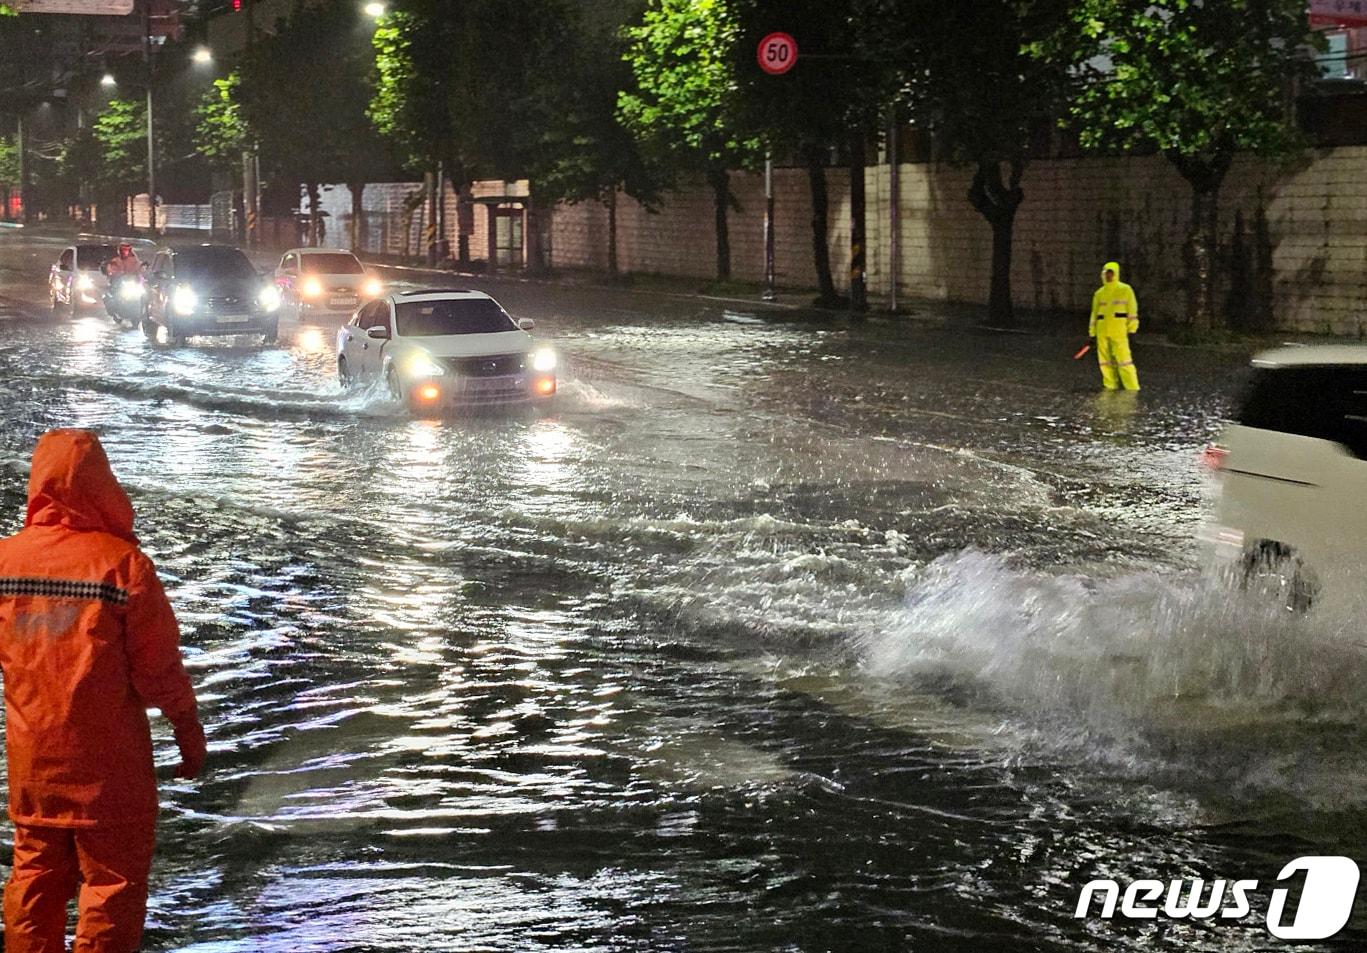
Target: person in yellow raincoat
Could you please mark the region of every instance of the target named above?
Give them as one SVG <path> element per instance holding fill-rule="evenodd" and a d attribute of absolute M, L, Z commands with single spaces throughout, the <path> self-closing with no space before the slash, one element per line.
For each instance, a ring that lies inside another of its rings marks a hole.
<path fill-rule="evenodd" d="M 1131 286 L 1120 281 L 1120 265 L 1115 262 L 1107 262 L 1102 271 L 1102 285 L 1093 296 L 1088 335 L 1096 339 L 1098 359 L 1104 388 L 1113 391 L 1122 385 L 1126 391 L 1139 391 L 1138 378 L 1131 352 L 1128 335 L 1138 332 L 1139 318 L 1137 298 Z"/>

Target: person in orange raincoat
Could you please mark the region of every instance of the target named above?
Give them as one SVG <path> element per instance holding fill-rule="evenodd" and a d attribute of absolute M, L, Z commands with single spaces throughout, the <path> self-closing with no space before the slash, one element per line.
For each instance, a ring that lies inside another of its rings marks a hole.
<path fill-rule="evenodd" d="M 55 430 L 41 436 L 33 456 L 25 528 L 0 542 L 0 667 L 3 671 L 10 816 L 15 825 L 13 868 L 3 895 L 5 953 L 63 953 L 68 903 L 79 887 L 79 914 L 74 953 L 133 953 L 141 943 L 158 805 L 148 707 L 157 708 L 172 721 L 181 757 L 176 776 L 191 779 L 201 771 L 206 755 L 196 698 L 182 662 L 177 622 L 151 562 L 138 548 L 130 501 L 114 476 L 98 437 L 85 430 Z"/>

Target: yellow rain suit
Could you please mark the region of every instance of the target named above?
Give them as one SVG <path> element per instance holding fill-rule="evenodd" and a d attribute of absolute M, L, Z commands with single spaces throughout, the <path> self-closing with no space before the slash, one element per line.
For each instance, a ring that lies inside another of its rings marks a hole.
<path fill-rule="evenodd" d="M 1098 357 L 1104 389 L 1114 390 L 1122 384 L 1125 390 L 1139 391 L 1139 383 L 1127 335 L 1138 332 L 1139 316 L 1137 298 L 1131 286 L 1119 280 L 1120 266 L 1115 262 L 1107 262 L 1102 271 L 1103 285 L 1094 293 L 1088 334 L 1096 339 Z M 1114 279 L 1108 282 L 1104 276 L 1107 271 L 1113 272 Z"/>

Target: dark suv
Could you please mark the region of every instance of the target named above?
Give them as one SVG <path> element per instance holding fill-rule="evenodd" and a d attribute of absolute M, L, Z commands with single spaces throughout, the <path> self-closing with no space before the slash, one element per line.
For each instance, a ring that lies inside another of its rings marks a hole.
<path fill-rule="evenodd" d="M 154 258 L 148 273 L 148 310 L 142 326 L 149 339 L 157 339 L 160 328 L 165 328 L 169 341 L 179 344 L 191 336 L 260 334 L 266 344 L 273 342 L 277 336 L 281 295 L 273 281 L 259 273 L 241 249 L 225 245 L 199 244 L 161 249 Z"/>

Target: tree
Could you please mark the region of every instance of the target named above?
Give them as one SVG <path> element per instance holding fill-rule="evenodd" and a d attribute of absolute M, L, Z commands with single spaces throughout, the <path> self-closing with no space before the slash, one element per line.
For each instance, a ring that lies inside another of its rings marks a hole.
<path fill-rule="evenodd" d="M 593 201 L 602 203 L 608 211 L 608 270 L 617 274 L 617 197 L 619 190 L 651 209 L 664 186 L 665 172 L 645 154 L 617 113 L 618 92 L 631 84 L 632 72 L 622 57 L 621 16 L 591 19 L 582 8 L 573 19 L 574 32 L 562 40 L 559 70 L 543 73 L 534 97 L 542 133 L 528 170 L 536 198 L 544 203 Z"/>
<path fill-rule="evenodd" d="M 387 149 L 377 137 L 365 109 L 373 94 L 370 39 L 361 29 L 361 14 L 349 0 L 333 0 L 324 4 L 297 7 L 292 16 L 280 22 L 274 34 L 258 40 L 239 66 L 239 82 L 227 91 L 237 110 L 237 117 L 259 144 L 261 159 L 269 177 L 304 183 L 310 206 L 309 242 L 317 243 L 320 233 L 320 184 L 330 181 L 346 182 L 353 193 L 353 225 L 359 227 L 361 194 L 366 180 L 389 166 Z M 227 110 L 220 109 L 219 118 L 227 120 Z M 218 131 L 232 132 L 230 125 Z"/>
<path fill-rule="evenodd" d="M 250 146 L 251 138 L 250 131 L 242 115 L 237 96 L 241 81 L 240 74 L 234 71 L 225 78 L 214 80 L 212 89 L 204 95 L 195 109 L 196 123 L 194 131 L 194 144 L 200 155 L 204 156 L 213 167 L 223 171 L 231 170 L 240 162 L 242 152 Z"/>
<path fill-rule="evenodd" d="M 820 293 L 817 304 L 830 306 L 840 302 L 831 271 L 828 241 L 829 205 L 826 171 L 832 152 L 843 152 L 850 161 L 852 177 L 863 177 L 863 144 L 876 135 L 894 91 L 894 78 L 880 44 L 885 20 L 875 16 L 871 0 L 731 0 L 740 36 L 732 55 L 743 126 L 752 130 L 774 154 L 796 156 L 806 168 L 813 214 L 811 220 L 813 260 Z M 756 64 L 756 49 L 764 36 L 778 30 L 792 34 L 799 44 L 799 65 L 781 76 L 766 75 Z"/>
<path fill-rule="evenodd" d="M 20 176 L 20 160 L 18 148 L 17 137 L 0 137 L 0 183 L 13 184 L 18 183 Z"/>
<path fill-rule="evenodd" d="M 1039 44 L 1056 35 L 1067 19 L 1072 0 L 982 0 L 970 4 L 949 0 L 897 0 L 902 14 L 894 20 L 906 27 L 898 39 L 907 76 L 905 87 L 908 104 L 915 116 L 931 128 L 937 144 L 951 160 L 974 168 L 967 199 L 992 229 L 992 245 L 988 319 L 993 325 L 1009 326 L 1015 323 L 1011 284 L 1015 216 L 1026 195 L 1021 183 L 1029 161 L 1031 136 L 1046 128 L 1061 113 L 1071 60 L 1057 51 L 1048 56 Z"/>
<path fill-rule="evenodd" d="M 550 82 L 566 82 L 563 59 L 565 40 L 573 35 L 572 7 L 564 0 L 512 4 L 502 0 L 470 0 L 457 4 L 435 0 L 399 0 L 374 34 L 377 81 L 368 112 L 379 132 L 403 153 L 412 171 L 428 171 L 440 163 L 459 192 L 477 177 L 516 179 L 544 166 L 544 92 Z M 533 195 L 533 213 L 541 200 Z"/>
<path fill-rule="evenodd" d="M 1084 145 L 1093 148 L 1155 148 L 1164 154 L 1191 187 L 1192 210 L 1184 252 L 1187 292 L 1187 320 L 1197 334 L 1214 327 L 1219 192 L 1236 152 L 1245 151 L 1265 156 L 1285 155 L 1301 143 L 1288 106 L 1288 93 L 1296 77 L 1312 75 L 1313 64 L 1299 52 L 1310 36 L 1305 0 L 1226 0 L 1218 5 L 1194 0 L 1082 0 L 1074 5 L 1071 25 L 1059 40 L 1087 77 L 1072 100 L 1071 111 Z"/>
<path fill-rule="evenodd" d="M 680 168 L 701 170 L 712 190 L 716 239 L 716 272 L 718 280 L 729 280 L 731 271 L 728 210 L 736 205 L 728 177 L 731 169 L 753 166 L 762 152 L 758 138 L 741 130 L 731 68 L 740 28 L 726 0 L 653 0 L 640 25 L 625 30 L 628 45 L 625 56 L 635 78 L 635 86 L 619 94 L 618 109 L 624 123 L 642 143 L 647 154 Z"/>
<path fill-rule="evenodd" d="M 111 188 L 128 189 L 145 186 L 147 179 L 147 130 L 146 105 L 143 100 L 112 99 L 92 123 L 92 137 L 99 150 L 95 174 L 96 182 L 107 190 Z"/>

